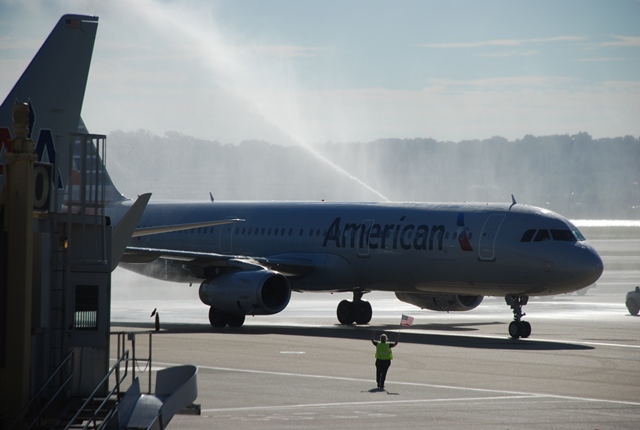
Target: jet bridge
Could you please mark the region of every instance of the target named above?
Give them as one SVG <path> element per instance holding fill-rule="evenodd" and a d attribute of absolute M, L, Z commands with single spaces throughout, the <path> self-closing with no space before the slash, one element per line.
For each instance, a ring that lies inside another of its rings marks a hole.
<path fill-rule="evenodd" d="M 97 157 L 91 158 L 87 154 L 105 154 L 106 137 L 101 135 L 77 135 L 57 140 L 56 157 L 73 160 L 75 147 L 79 148 L 84 156 L 82 170 L 73 167 L 75 163 L 67 163 L 69 171 L 61 172 L 54 156 L 49 163 L 36 163 L 36 148 L 29 136 L 29 105 L 17 103 L 14 108 L 14 137 L 11 151 L 6 154 L 7 162 L 0 215 L 4 221 L 0 243 L 3 271 L 7 275 L 0 278 L 0 420 L 12 424 L 37 391 L 45 398 L 64 387 L 60 394 L 69 398 L 85 396 L 92 391 L 109 369 L 109 349 L 111 270 L 111 226 L 108 218 L 103 215 L 104 196 L 97 183 L 103 169 Z M 45 385 L 49 387 L 42 392 L 38 390 Z M 57 372 L 63 362 L 68 364 Z M 54 384 L 49 380 L 56 374 Z"/>
<path fill-rule="evenodd" d="M 96 410 L 95 402 L 100 398 L 100 409 L 108 412 L 100 416 L 94 412 L 89 421 L 105 423 L 123 409 L 118 404 L 124 380 L 118 369 L 109 366 L 111 275 L 149 199 L 149 194 L 141 196 L 122 221 L 122 225 L 114 234 L 109 218 L 104 215 L 105 191 L 101 185 L 106 174 L 102 160 L 106 152 L 106 136 L 91 134 L 73 134 L 61 140 L 51 163 L 37 163 L 34 142 L 28 137 L 29 107 L 25 104 L 17 104 L 14 113 L 15 138 L 8 154 L 0 215 L 3 227 L 0 231 L 0 428 L 63 428 L 74 423 L 86 421 L 86 410 Z M 141 421 L 149 404 L 156 405 L 156 420 L 163 429 L 176 411 L 193 402 L 197 395 L 196 380 L 197 369 L 192 366 L 158 372 L 155 395 L 142 395 L 133 387 L 126 396 L 133 404 L 126 418 Z M 61 172 L 55 159 L 67 159 L 68 171 Z M 124 351 L 116 366 L 128 362 L 128 351 Z"/>

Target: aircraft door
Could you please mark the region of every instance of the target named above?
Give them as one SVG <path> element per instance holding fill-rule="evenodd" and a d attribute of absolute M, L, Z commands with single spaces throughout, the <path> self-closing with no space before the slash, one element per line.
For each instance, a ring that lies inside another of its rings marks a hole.
<path fill-rule="evenodd" d="M 374 222 L 375 221 L 371 219 L 367 219 L 362 221 L 361 227 L 357 230 L 356 244 L 356 248 L 358 257 L 369 257 L 369 237 L 371 232 L 371 228 Z"/>
<path fill-rule="evenodd" d="M 495 261 L 495 244 L 500 227 L 505 217 L 505 214 L 491 214 L 486 220 L 481 233 L 479 241 L 479 260 L 491 262 Z"/>
<path fill-rule="evenodd" d="M 226 224 L 221 225 L 220 238 L 219 244 L 221 253 L 232 253 L 232 239 L 236 222 L 232 223 Z M 237 217 L 233 216 L 228 216 L 224 219 L 237 219 Z"/>

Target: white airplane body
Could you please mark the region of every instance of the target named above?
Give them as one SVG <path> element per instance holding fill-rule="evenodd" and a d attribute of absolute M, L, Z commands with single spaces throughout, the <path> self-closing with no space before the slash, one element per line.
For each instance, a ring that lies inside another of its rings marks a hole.
<path fill-rule="evenodd" d="M 125 254 L 115 253 L 113 264 L 161 280 L 200 284 L 200 299 L 208 306 L 210 323 L 215 327 L 243 325 L 246 315 L 274 314 L 283 310 L 289 302 L 292 291 L 353 292 L 353 301 L 342 300 L 337 309 L 338 320 L 344 324 L 368 324 L 372 316 L 372 306 L 362 299 L 363 294 L 374 290 L 394 292 L 399 299 L 423 308 L 442 311 L 465 311 L 477 307 L 485 296 L 504 296 L 513 310 L 515 320 L 508 326 L 511 337 L 529 337 L 531 325 L 522 319 L 522 308 L 530 296 L 564 294 L 594 284 L 603 271 L 602 259 L 568 220 L 551 211 L 519 204 L 513 198 L 511 203 L 340 203 L 318 202 L 148 202 L 130 242 L 121 244 Z M 41 126 L 54 130 L 52 136 L 66 136 L 72 132 L 66 122 L 78 123 L 82 97 L 71 100 L 41 96 L 55 90 L 56 85 L 44 86 L 34 84 L 53 67 L 73 68 L 54 75 L 61 79 L 75 73 L 86 79 L 68 90 L 83 95 L 98 18 L 69 15 L 62 18 L 52 33 L 69 34 L 72 39 L 85 40 L 71 31 L 90 25 L 93 32 L 80 48 L 69 49 L 70 43 L 50 43 L 47 51 L 59 51 L 75 59 L 58 66 L 37 63 L 38 70 L 21 79 L 0 109 L 0 136 L 8 136 L 10 104 L 18 97 L 42 101 L 36 108 L 49 112 L 66 112 L 64 127 L 54 116 Z M 114 226 L 114 249 L 118 247 L 128 228 L 134 230 L 136 217 L 127 215 L 133 206 L 140 214 L 144 205 L 125 198 L 116 189 L 105 170 L 102 180 L 107 200 L 104 210 Z M 72 105 L 61 110 L 59 104 Z M 27 70 L 32 70 L 37 57 Z"/>

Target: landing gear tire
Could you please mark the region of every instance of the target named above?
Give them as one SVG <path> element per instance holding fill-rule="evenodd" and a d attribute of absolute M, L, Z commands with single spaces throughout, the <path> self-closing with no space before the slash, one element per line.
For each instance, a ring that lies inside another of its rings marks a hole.
<path fill-rule="evenodd" d="M 351 325 L 355 323 L 359 325 L 368 324 L 372 317 L 372 308 L 369 302 L 361 300 L 363 293 L 358 291 L 354 293 L 354 301 L 343 300 L 338 304 L 337 311 L 337 317 L 339 322 L 344 325 Z"/>
<path fill-rule="evenodd" d="M 215 328 L 223 328 L 228 325 L 231 327 L 241 327 L 244 323 L 245 319 L 245 315 L 239 314 L 233 314 L 227 313 L 219 309 L 210 306 L 209 315 L 209 320 L 211 325 Z"/>
<path fill-rule="evenodd" d="M 532 328 L 530 323 L 526 321 L 521 321 L 520 324 L 520 337 L 523 338 L 527 338 L 530 336 Z"/>
<path fill-rule="evenodd" d="M 640 308 L 634 299 L 628 299 L 626 303 L 627 308 L 630 314 L 634 316 L 638 315 Z"/>
<path fill-rule="evenodd" d="M 519 334 L 520 329 L 519 327 L 519 323 L 515 321 L 512 321 L 509 325 L 509 334 L 512 338 L 517 339 L 520 337 Z"/>
<path fill-rule="evenodd" d="M 512 338 L 516 339 L 521 338 L 528 338 L 531 333 L 531 327 L 530 323 L 526 321 L 522 321 L 518 322 L 513 320 L 509 325 L 509 334 Z"/>
<path fill-rule="evenodd" d="M 233 327 L 235 328 L 240 327 L 244 324 L 245 320 L 245 315 L 241 314 L 228 314 L 227 317 L 227 323 L 229 327 Z"/>
<path fill-rule="evenodd" d="M 372 317 L 372 307 L 370 303 L 366 301 L 361 300 L 353 302 L 355 313 L 355 324 L 368 324 Z"/>
<path fill-rule="evenodd" d="M 219 309 L 210 306 L 209 313 L 209 320 L 211 325 L 215 328 L 224 328 L 227 324 L 227 314 Z"/>
<path fill-rule="evenodd" d="M 340 323 L 344 325 L 352 325 L 355 321 L 354 303 L 350 301 L 346 300 L 342 300 L 339 304 L 337 308 L 337 317 Z"/>

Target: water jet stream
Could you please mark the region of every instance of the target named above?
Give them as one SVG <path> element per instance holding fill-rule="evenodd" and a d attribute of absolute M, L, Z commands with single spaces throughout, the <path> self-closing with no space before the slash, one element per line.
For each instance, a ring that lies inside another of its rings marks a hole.
<path fill-rule="evenodd" d="M 267 73 L 264 67 L 252 67 L 241 60 L 241 54 L 248 49 L 240 49 L 224 42 L 222 35 L 213 30 L 215 23 L 205 24 L 201 22 L 203 14 L 196 14 L 194 10 L 154 0 L 145 0 L 130 4 L 142 19 L 159 28 L 171 29 L 170 33 L 174 39 L 176 34 L 181 34 L 187 41 L 188 48 L 207 67 L 216 72 L 216 78 L 223 77 L 225 83 L 237 97 L 250 104 L 258 115 L 265 119 L 266 123 L 306 150 L 320 161 L 385 201 L 390 201 L 384 195 L 363 181 L 328 159 L 308 144 L 304 143 L 309 140 L 294 136 L 302 133 L 292 133 L 291 127 L 283 123 L 302 125 L 303 121 L 297 118 L 286 120 L 283 115 L 298 103 L 291 86 L 284 97 L 274 97 L 272 92 L 265 90 L 269 84 L 273 86 L 278 81 L 268 78 L 271 74 Z M 261 90 L 265 96 L 261 101 L 258 94 Z M 273 73 L 274 76 L 281 77 L 283 73 Z M 204 2 L 201 7 L 206 7 Z"/>

